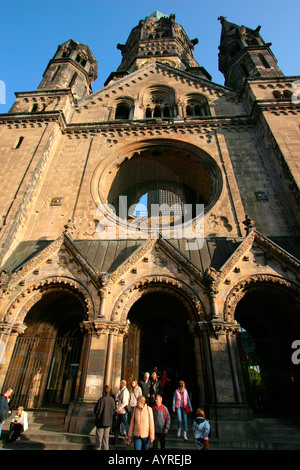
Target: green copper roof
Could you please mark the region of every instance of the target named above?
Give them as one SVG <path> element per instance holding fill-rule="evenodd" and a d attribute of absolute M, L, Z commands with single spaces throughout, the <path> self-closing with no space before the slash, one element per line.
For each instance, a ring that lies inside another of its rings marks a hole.
<path fill-rule="evenodd" d="M 163 17 L 167 17 L 169 16 L 162 13 L 163 12 L 156 11 L 152 13 L 149 17 L 156 17 L 157 21 L 158 20 Z"/>

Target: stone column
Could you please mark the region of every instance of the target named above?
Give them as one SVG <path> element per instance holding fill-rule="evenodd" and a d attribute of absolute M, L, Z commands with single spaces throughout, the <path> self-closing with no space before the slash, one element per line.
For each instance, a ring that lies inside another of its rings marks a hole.
<path fill-rule="evenodd" d="M 204 371 L 203 378 L 206 381 L 204 389 L 205 393 L 205 404 L 211 404 L 216 402 L 216 396 L 214 380 L 213 366 L 210 347 L 210 342 L 209 337 L 210 333 L 209 328 L 209 322 L 203 321 L 198 323 L 200 332 L 200 341 L 202 346 L 203 356 L 203 367 Z"/>
<path fill-rule="evenodd" d="M 242 398 L 238 373 L 238 357 L 234 348 L 234 342 L 231 337 L 237 333 L 238 325 L 224 322 L 219 320 L 210 321 L 210 327 L 212 331 L 210 338 L 211 353 L 213 358 L 213 363 L 214 381 L 216 393 L 216 401 L 214 409 L 215 415 L 214 420 L 216 429 L 219 437 L 224 438 L 230 434 L 232 438 L 237 437 L 241 438 L 252 434 L 253 430 L 252 424 L 253 414 L 248 404 L 243 402 Z"/>
<path fill-rule="evenodd" d="M 17 338 L 21 334 L 26 330 L 27 326 L 22 324 L 14 324 L 3 321 L 0 324 L 0 334 L 1 348 L 0 355 L 1 353 L 0 372 L 0 390 L 2 389 L 6 376 L 15 345 Z"/>
<path fill-rule="evenodd" d="M 236 354 L 234 354 L 234 343 L 233 336 L 235 337 L 238 331 L 238 326 L 236 325 L 226 325 L 227 342 L 231 368 L 232 372 L 232 376 L 235 393 L 237 403 L 242 403 L 242 398 L 239 381 L 238 376 L 236 360 Z"/>
<path fill-rule="evenodd" d="M 203 345 L 200 343 L 204 340 L 200 335 L 199 328 L 197 322 L 192 321 L 188 321 L 189 332 L 193 336 L 194 340 L 194 348 L 196 367 L 197 382 L 199 393 L 198 401 L 200 406 L 204 406 L 206 398 L 205 394 L 206 384 L 207 380 L 206 379 L 204 363 Z"/>

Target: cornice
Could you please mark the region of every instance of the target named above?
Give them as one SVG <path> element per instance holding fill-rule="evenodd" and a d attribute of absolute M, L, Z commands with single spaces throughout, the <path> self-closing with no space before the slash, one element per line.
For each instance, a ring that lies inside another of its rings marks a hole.
<path fill-rule="evenodd" d="M 67 125 L 66 121 L 65 116 L 62 110 L 56 110 L 58 111 L 53 111 L 33 112 L 35 113 L 30 112 L 10 113 L 4 114 L 0 114 L 0 123 L 8 125 L 16 125 L 20 124 L 24 125 L 40 125 L 43 123 L 58 122 L 61 128 L 65 129 Z"/>

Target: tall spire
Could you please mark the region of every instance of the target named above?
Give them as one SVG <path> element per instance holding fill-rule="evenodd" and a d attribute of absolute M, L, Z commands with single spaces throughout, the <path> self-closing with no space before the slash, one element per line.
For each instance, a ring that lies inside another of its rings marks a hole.
<path fill-rule="evenodd" d="M 254 30 L 243 25 L 241 26 L 228 22 L 226 17 L 220 16 L 219 19 L 222 25 L 221 36 L 219 50 L 219 69 L 223 74 L 225 78 L 225 85 L 238 90 L 242 90 L 245 80 L 253 78 L 265 78 L 283 75 L 277 64 L 277 61 L 270 48 L 271 43 L 265 43 L 259 32 L 261 27 L 259 26 Z"/>

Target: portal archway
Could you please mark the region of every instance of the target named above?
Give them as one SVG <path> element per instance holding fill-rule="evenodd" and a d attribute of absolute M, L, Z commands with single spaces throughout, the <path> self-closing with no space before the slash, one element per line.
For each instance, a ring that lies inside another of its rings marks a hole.
<path fill-rule="evenodd" d="M 24 320 L 26 331 L 17 338 L 6 376 L 4 387 L 9 384 L 14 390 L 12 406 L 17 406 L 21 403 L 28 409 L 40 408 L 46 406 L 64 407 L 69 405 L 70 401 L 74 398 L 79 385 L 78 380 L 80 367 L 83 337 L 79 324 L 87 317 L 83 299 L 69 288 L 52 287 L 43 291 L 38 300 L 29 310 Z"/>
<path fill-rule="evenodd" d="M 235 318 L 241 326 L 241 330 L 237 339 L 240 350 L 240 354 L 247 397 L 255 414 L 274 415 L 282 414 L 286 415 L 300 412 L 298 401 L 300 389 L 300 375 L 299 366 L 292 363 L 292 344 L 294 340 L 300 338 L 300 304 L 294 292 L 279 284 L 266 282 L 249 285 L 245 294 L 239 301 L 235 310 Z"/>
<path fill-rule="evenodd" d="M 149 290 L 134 303 L 128 314 L 129 330 L 124 360 L 124 376 L 128 381 L 134 378 L 141 379 L 145 371 L 153 372 L 153 367 L 157 366 L 160 372 L 166 370 L 168 375 L 171 379 L 173 390 L 178 386 L 178 380 L 184 380 L 191 396 L 196 398 L 198 393 L 197 384 L 197 368 L 194 347 L 194 337 L 190 334 L 188 323 L 190 319 L 186 306 L 178 298 L 162 290 L 153 291 Z"/>

